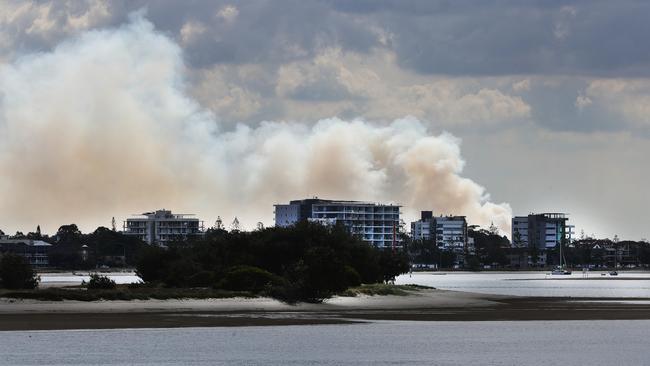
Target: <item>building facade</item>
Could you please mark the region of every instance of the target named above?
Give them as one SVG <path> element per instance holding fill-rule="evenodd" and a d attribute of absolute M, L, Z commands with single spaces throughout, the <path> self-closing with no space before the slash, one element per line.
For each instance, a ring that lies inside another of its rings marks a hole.
<path fill-rule="evenodd" d="M 27 263 L 34 267 L 45 267 L 49 266 L 49 250 L 52 245 L 46 242 L 40 240 L 22 239 L 10 239 L 7 237 L 0 237 L 0 257 L 4 253 L 10 253 L 21 256 L 24 258 Z"/>
<path fill-rule="evenodd" d="M 384 204 L 356 201 L 345 201 L 315 199 L 289 201 L 291 203 L 275 205 L 275 225 L 283 227 L 290 226 L 300 221 L 306 220 L 329 225 L 340 223 L 347 227 L 351 233 L 359 237 L 363 240 L 377 247 L 382 248 L 397 246 L 401 246 L 401 239 L 399 238 L 401 205 Z"/>
<path fill-rule="evenodd" d="M 274 210 L 275 226 L 282 227 L 288 227 L 300 221 L 305 221 L 311 219 L 313 210 L 312 207 L 314 204 L 332 202 L 331 200 L 326 200 L 315 198 L 310 199 L 294 200 L 290 201 L 289 204 L 278 204 L 274 205 Z"/>
<path fill-rule="evenodd" d="M 541 213 L 539 214 L 531 214 L 527 216 L 517 216 L 512 218 L 512 242 L 514 247 L 527 248 L 536 248 L 541 250 L 554 248 L 564 241 L 569 242 L 573 234 L 573 226 L 567 224 L 568 218 L 566 213 Z"/>
<path fill-rule="evenodd" d="M 203 221 L 185 214 L 174 214 L 170 211 L 165 209 L 152 212 L 148 212 L 126 220 L 123 226 L 123 234 L 127 235 L 136 236 L 140 239 L 149 244 L 165 245 L 170 242 L 182 240 L 195 236 L 202 236 L 204 233 L 204 228 Z"/>
<path fill-rule="evenodd" d="M 411 223 L 411 235 L 412 239 L 417 240 L 435 240 L 435 222 L 432 216 L 432 211 L 421 211 L 421 219 L 417 221 Z"/>
<path fill-rule="evenodd" d="M 421 219 L 415 222 L 411 223 L 411 235 L 414 240 L 434 240 L 438 247 L 449 250 L 453 250 L 459 253 L 464 252 L 468 249 L 468 237 L 467 232 L 468 228 L 465 216 L 444 216 L 434 217 L 431 211 L 421 211 Z"/>

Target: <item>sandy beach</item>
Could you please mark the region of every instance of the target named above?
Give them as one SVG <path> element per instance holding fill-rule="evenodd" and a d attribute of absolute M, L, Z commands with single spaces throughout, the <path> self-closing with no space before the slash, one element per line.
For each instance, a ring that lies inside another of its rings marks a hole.
<path fill-rule="evenodd" d="M 194 300 L 153 300 L 80 302 L 76 301 L 47 301 L 0 299 L 0 330 L 98 329 L 239 326 L 265 325 L 326 324 L 357 322 L 378 320 L 462 321 L 507 320 L 576 320 L 605 319 L 650 319 L 650 301 L 646 299 L 588 299 L 522 297 L 491 295 L 439 290 L 422 290 L 407 296 L 377 296 L 335 297 L 320 304 L 304 304 L 290 305 L 268 298 L 241 298 Z"/>

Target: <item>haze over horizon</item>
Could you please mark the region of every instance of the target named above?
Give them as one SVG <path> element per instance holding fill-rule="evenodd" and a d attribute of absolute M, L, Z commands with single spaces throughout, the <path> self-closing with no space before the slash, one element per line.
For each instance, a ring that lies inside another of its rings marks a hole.
<path fill-rule="evenodd" d="M 85 232 L 131 215 L 163 208 L 182 213 L 195 213 L 210 227 L 219 214 L 227 225 L 236 216 L 250 229 L 259 221 L 272 225 L 273 204 L 309 197 L 367 200 L 403 204 L 406 223 L 416 218 L 420 210 L 467 215 L 471 224 L 496 225 L 509 236 L 510 216 L 538 212 L 568 212 L 577 230 L 600 237 L 647 238 L 649 196 L 643 184 L 650 176 L 645 158 L 650 152 L 650 51 L 646 45 L 650 4 L 628 0 L 625 7 L 609 2 L 506 2 L 502 7 L 485 3 L 454 2 L 308 1 L 205 2 L 87 1 L 28 2 L 8 1 L 0 4 L 0 165 L 5 177 L 0 183 L 0 228 L 6 233 L 33 231 L 37 225 L 51 234 L 62 224 L 77 223 Z"/>

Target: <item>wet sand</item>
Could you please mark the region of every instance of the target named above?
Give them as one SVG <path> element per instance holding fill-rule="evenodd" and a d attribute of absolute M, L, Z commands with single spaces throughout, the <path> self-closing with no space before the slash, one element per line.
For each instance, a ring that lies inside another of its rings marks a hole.
<path fill-rule="evenodd" d="M 288 305 L 272 299 L 261 298 L 249 299 L 169 300 L 80 302 L 67 300 L 61 302 L 0 299 L 0 330 L 106 329 L 123 328 L 213 327 L 351 323 L 382 320 L 453 321 L 518 320 L 577 320 L 650 319 L 650 301 L 646 299 L 595 299 L 520 297 L 489 295 L 439 290 L 425 290 L 413 293 L 409 296 L 376 296 L 336 297 L 321 304 L 308 304 Z"/>

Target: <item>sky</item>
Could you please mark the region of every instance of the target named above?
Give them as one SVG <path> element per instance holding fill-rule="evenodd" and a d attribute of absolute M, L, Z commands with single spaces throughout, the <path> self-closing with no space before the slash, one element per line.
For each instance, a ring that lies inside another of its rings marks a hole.
<path fill-rule="evenodd" d="M 310 196 L 402 204 L 406 223 L 416 218 L 419 210 L 432 210 L 437 214 L 460 214 L 485 227 L 493 223 L 508 235 L 511 216 L 538 212 L 568 212 L 578 234 L 638 240 L 650 236 L 648 205 L 650 114 L 650 48 L 648 44 L 650 3 L 639 1 L 178 1 L 8 1 L 0 2 L 0 216 L 0 229 L 8 233 L 34 231 L 37 224 L 51 234 L 61 225 L 76 222 L 85 232 L 131 215 L 161 208 L 198 215 L 210 227 L 219 215 L 227 223 L 237 216 L 245 227 L 273 223 L 273 204 Z"/>

